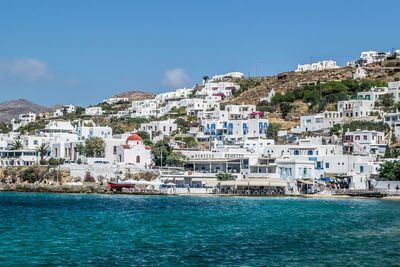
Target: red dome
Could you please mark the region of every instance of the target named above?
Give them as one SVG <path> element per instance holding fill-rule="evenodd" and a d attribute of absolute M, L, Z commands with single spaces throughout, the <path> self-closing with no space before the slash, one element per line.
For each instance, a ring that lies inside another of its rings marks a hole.
<path fill-rule="evenodd" d="M 140 136 L 136 134 L 133 134 L 127 138 L 127 141 L 143 141 L 143 140 Z"/>
<path fill-rule="evenodd" d="M 145 147 L 146 150 L 151 150 L 151 146 L 147 145 Z"/>

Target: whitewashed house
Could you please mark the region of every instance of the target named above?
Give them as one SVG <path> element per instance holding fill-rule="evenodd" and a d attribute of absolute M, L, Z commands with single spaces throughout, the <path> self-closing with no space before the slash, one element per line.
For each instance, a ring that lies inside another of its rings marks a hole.
<path fill-rule="evenodd" d="M 378 62 L 384 61 L 389 55 L 390 57 L 390 52 L 385 52 L 369 51 L 365 51 L 361 53 L 361 55 L 359 59 L 353 61 L 347 62 L 347 66 L 354 67 L 366 65 L 373 63 Z"/>
<path fill-rule="evenodd" d="M 34 122 L 36 119 L 36 114 L 34 113 L 30 112 L 26 114 L 21 114 L 18 116 L 18 120 L 14 119 L 11 120 L 12 130 L 14 131 L 18 130 L 21 126 L 25 126 L 31 122 Z"/>
<path fill-rule="evenodd" d="M 161 140 L 164 136 L 169 136 L 172 132 L 177 130 L 177 125 L 178 124 L 174 123 L 174 120 L 168 119 L 169 120 L 159 121 L 151 121 L 153 122 L 145 123 L 141 124 L 140 128 L 143 132 L 144 131 L 148 132 L 151 138 L 152 138 L 158 135 Z"/>
<path fill-rule="evenodd" d="M 157 100 L 153 99 L 149 100 L 137 101 L 132 101 L 132 105 L 129 110 L 132 118 L 142 118 L 159 117 L 160 115 L 160 111 L 158 107 Z"/>
<path fill-rule="evenodd" d="M 97 126 L 93 125 L 95 126 L 79 126 L 77 129 L 77 135 L 79 139 L 85 139 L 94 137 L 98 137 L 104 139 L 113 137 L 112 136 L 112 132 L 113 134 L 112 128 L 107 126 L 101 127 L 103 126 Z"/>
<path fill-rule="evenodd" d="M 102 107 L 87 107 L 89 108 L 85 108 L 85 115 L 90 116 L 99 116 L 103 115 L 103 112 Z"/>
<path fill-rule="evenodd" d="M 71 105 L 65 105 L 61 108 L 56 110 L 53 114 L 53 117 L 60 117 L 64 115 L 72 113 L 76 111 L 76 107 L 75 106 L 70 104 Z"/>
<path fill-rule="evenodd" d="M 361 130 L 363 131 L 358 131 L 346 132 L 343 140 L 344 146 L 348 151 L 356 154 L 365 155 L 384 155 L 385 151 L 386 144 L 386 140 L 383 132 L 371 131 L 365 130 Z"/>
<path fill-rule="evenodd" d="M 196 96 L 200 97 L 209 96 L 220 96 L 224 97 L 231 96 L 235 91 L 240 89 L 240 86 L 234 83 L 230 82 L 216 82 L 218 83 L 212 82 L 208 82 L 204 84 L 204 88 L 199 91 L 196 92 Z"/>
<path fill-rule="evenodd" d="M 353 100 L 342 101 L 338 101 L 337 106 L 337 110 L 340 114 L 341 119 L 342 118 L 346 118 L 356 120 L 368 119 L 368 116 L 372 116 L 371 112 L 372 113 L 379 112 L 378 110 L 374 109 L 374 105 L 375 101 L 373 100 L 367 100 L 351 99 Z"/>
<path fill-rule="evenodd" d="M 243 78 L 244 74 L 240 72 L 231 72 L 221 75 L 215 75 L 211 78 L 210 82 L 221 81 L 228 78 L 232 78 L 239 79 Z"/>
<path fill-rule="evenodd" d="M 103 103 L 106 103 L 110 105 L 114 105 L 118 103 L 127 103 L 129 102 L 129 98 L 123 98 L 119 97 L 121 98 L 113 98 L 105 99 L 104 98 Z"/>
<path fill-rule="evenodd" d="M 309 71 L 317 71 L 333 69 L 339 68 L 340 67 L 336 65 L 336 61 L 335 61 L 329 60 L 331 61 L 320 61 L 315 63 L 309 64 L 298 65 L 296 72 Z"/>

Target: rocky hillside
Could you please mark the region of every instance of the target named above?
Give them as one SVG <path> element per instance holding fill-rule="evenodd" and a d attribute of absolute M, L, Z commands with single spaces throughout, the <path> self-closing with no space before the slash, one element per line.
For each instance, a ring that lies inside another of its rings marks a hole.
<path fill-rule="evenodd" d="M 239 104 L 243 103 L 248 104 L 257 104 L 262 97 L 267 97 L 270 91 L 273 89 L 278 92 L 284 93 L 286 90 L 295 88 L 308 83 L 312 83 L 318 81 L 324 82 L 329 81 L 342 81 L 352 77 L 352 76 L 356 69 L 349 67 L 343 67 L 338 69 L 319 71 L 297 72 L 292 71 L 266 77 L 250 78 L 246 78 L 242 80 L 251 79 L 256 80 L 261 82 L 261 84 L 242 93 L 240 96 L 230 99 L 229 102 Z M 367 73 L 366 79 L 372 80 L 373 79 L 380 79 L 388 81 L 393 81 L 397 78 L 400 78 L 400 64 L 396 62 L 393 62 L 389 68 L 387 63 L 370 65 L 363 68 Z"/>
<path fill-rule="evenodd" d="M 18 115 L 23 114 L 30 112 L 36 113 L 37 114 L 43 112 L 50 112 L 54 111 L 60 106 L 47 107 L 39 105 L 36 104 L 24 99 L 21 99 L 17 100 L 13 100 L 0 103 L 0 122 L 8 122 L 12 119 L 18 117 Z"/>
<path fill-rule="evenodd" d="M 139 101 L 144 100 L 151 99 L 156 96 L 154 95 L 156 94 L 145 92 L 137 91 L 133 90 L 135 91 L 123 92 L 112 97 L 115 98 L 129 98 L 129 101 Z"/>

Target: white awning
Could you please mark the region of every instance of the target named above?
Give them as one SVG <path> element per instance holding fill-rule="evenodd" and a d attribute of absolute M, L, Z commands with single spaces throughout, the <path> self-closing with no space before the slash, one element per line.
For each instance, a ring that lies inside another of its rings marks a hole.
<path fill-rule="evenodd" d="M 222 186 L 251 186 L 262 187 L 260 186 L 267 187 L 283 187 L 287 186 L 287 181 L 283 179 L 279 178 L 260 179 L 254 178 L 252 179 L 245 179 L 233 181 L 223 181 L 219 184 Z"/>

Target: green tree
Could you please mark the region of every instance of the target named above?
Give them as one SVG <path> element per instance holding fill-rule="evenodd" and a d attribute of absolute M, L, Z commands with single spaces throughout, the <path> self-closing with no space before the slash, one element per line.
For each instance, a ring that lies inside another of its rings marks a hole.
<path fill-rule="evenodd" d="M 388 94 L 381 95 L 378 100 L 376 104 L 378 105 L 376 106 L 381 106 L 387 108 L 392 107 L 394 103 L 394 99 L 392 94 L 388 93 Z"/>
<path fill-rule="evenodd" d="M 169 145 L 169 140 L 167 139 L 163 139 L 165 140 L 161 140 L 154 144 L 153 144 L 151 152 L 153 156 L 153 159 L 156 165 L 157 166 L 161 166 L 161 161 L 163 166 L 164 166 L 167 158 L 172 151 L 172 149 Z"/>
<path fill-rule="evenodd" d="M 80 116 L 84 115 L 85 111 L 85 108 L 79 106 L 77 107 L 76 108 L 75 114 L 78 116 Z"/>
<path fill-rule="evenodd" d="M 188 136 L 183 138 L 183 142 L 184 142 L 186 147 L 197 147 L 198 145 L 198 144 L 195 138 L 191 136 Z"/>
<path fill-rule="evenodd" d="M 272 139 L 276 139 L 278 136 L 278 132 L 281 128 L 281 125 L 279 124 L 274 123 L 270 123 L 268 126 L 266 135 L 268 139 L 269 138 Z"/>
<path fill-rule="evenodd" d="M 283 101 L 280 105 L 280 109 L 282 114 L 282 118 L 285 119 L 286 119 L 286 118 L 288 114 L 292 109 L 293 107 L 290 103 L 284 102 Z"/>
<path fill-rule="evenodd" d="M 235 180 L 235 176 L 231 174 L 227 173 L 219 173 L 215 175 L 217 176 L 216 177 L 218 181 L 226 181 Z"/>
<path fill-rule="evenodd" d="M 186 158 L 181 152 L 172 151 L 166 158 L 165 164 L 168 166 L 177 167 L 181 167 L 184 165 Z"/>
<path fill-rule="evenodd" d="M 382 179 L 383 178 L 393 181 L 399 181 L 400 179 L 400 161 L 396 161 L 387 161 L 381 164 L 379 171 L 379 175 Z"/>
<path fill-rule="evenodd" d="M 19 150 L 23 149 L 23 145 L 21 140 L 18 139 L 14 140 L 14 141 L 11 146 L 11 150 Z"/>
<path fill-rule="evenodd" d="M 150 136 L 148 132 L 146 131 L 138 131 L 136 134 L 140 136 L 143 140 L 146 139 L 150 139 Z"/>
<path fill-rule="evenodd" d="M 153 145 L 153 142 L 149 139 L 143 139 L 143 144 L 147 146 L 148 145 L 149 146 Z"/>
<path fill-rule="evenodd" d="M 210 79 L 209 78 L 206 74 L 206 76 L 203 76 L 203 81 L 206 82 Z"/>
<path fill-rule="evenodd" d="M 35 150 L 38 152 L 41 158 L 42 161 L 44 158 L 50 150 L 50 149 L 46 144 L 42 143 L 40 146 L 36 146 Z"/>
<path fill-rule="evenodd" d="M 105 145 L 104 140 L 98 137 L 93 137 L 85 140 L 85 144 L 83 145 L 81 144 L 76 146 L 78 152 L 88 157 L 103 157 L 105 152 Z"/>
<path fill-rule="evenodd" d="M 11 131 L 12 130 L 9 124 L 3 123 L 5 122 L 0 122 L 0 133 L 7 133 Z"/>
<path fill-rule="evenodd" d="M 392 158 L 392 156 L 391 149 L 389 145 L 386 145 L 385 152 L 384 156 L 382 157 L 387 158 Z"/>
<path fill-rule="evenodd" d="M 58 160 L 55 158 L 51 157 L 48 161 L 48 164 L 52 166 L 56 166 L 60 164 L 59 160 Z"/>
<path fill-rule="evenodd" d="M 330 135 L 340 135 L 341 131 L 341 125 L 339 124 L 335 124 L 330 130 Z"/>

